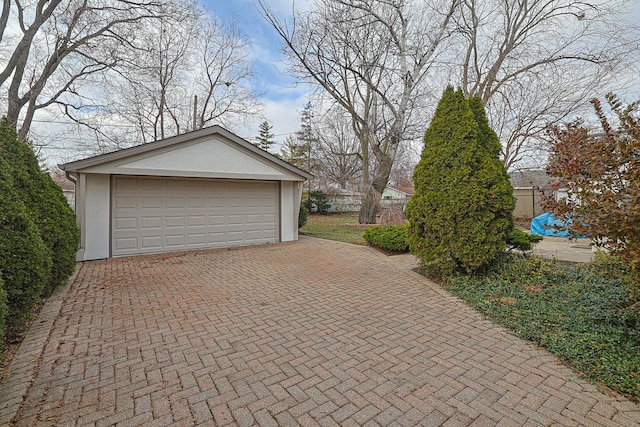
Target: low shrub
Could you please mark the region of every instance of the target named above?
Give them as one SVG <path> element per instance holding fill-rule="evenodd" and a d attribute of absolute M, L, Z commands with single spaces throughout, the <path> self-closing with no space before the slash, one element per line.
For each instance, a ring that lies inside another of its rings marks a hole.
<path fill-rule="evenodd" d="M 370 245 L 375 246 L 388 251 L 399 252 L 406 252 L 409 250 L 408 241 L 408 224 L 403 224 L 401 225 L 375 226 L 367 228 L 364 233 L 364 238 Z"/>
<path fill-rule="evenodd" d="M 533 245 L 543 240 L 543 236 L 536 234 L 530 234 L 523 231 L 517 228 L 514 228 L 507 237 L 507 248 L 511 250 L 530 251 L 533 247 Z"/>
<path fill-rule="evenodd" d="M 309 214 L 309 211 L 307 207 L 303 204 L 300 205 L 298 220 L 298 228 L 301 228 L 305 226 L 307 222 Z"/>

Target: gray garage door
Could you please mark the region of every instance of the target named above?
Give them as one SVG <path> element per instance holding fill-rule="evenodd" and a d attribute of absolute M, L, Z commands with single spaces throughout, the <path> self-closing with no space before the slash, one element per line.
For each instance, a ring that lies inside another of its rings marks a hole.
<path fill-rule="evenodd" d="M 227 247 L 279 241 L 278 218 L 278 183 L 268 182 L 121 176 L 114 176 L 112 183 L 112 256 L 118 256 L 145 253 L 164 252 L 213 247 Z"/>

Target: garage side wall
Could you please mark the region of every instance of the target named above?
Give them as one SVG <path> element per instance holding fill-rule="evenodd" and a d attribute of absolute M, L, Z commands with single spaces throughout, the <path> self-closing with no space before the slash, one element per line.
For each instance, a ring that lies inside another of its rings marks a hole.
<path fill-rule="evenodd" d="M 77 260 L 82 261 L 109 258 L 110 254 L 110 175 L 94 174 L 84 174 L 80 173 L 78 179 L 76 198 L 76 208 L 77 222 L 81 232 L 80 248 L 77 254 Z"/>
<path fill-rule="evenodd" d="M 297 240 L 298 236 L 298 221 L 297 208 L 299 208 L 299 199 L 296 204 L 296 200 L 300 197 L 297 190 L 298 183 L 293 181 L 281 181 L 280 201 L 281 223 L 281 241 L 284 242 Z"/>

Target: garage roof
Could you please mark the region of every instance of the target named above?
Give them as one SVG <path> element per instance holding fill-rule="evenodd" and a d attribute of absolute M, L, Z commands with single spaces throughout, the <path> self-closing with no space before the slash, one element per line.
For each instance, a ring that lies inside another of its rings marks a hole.
<path fill-rule="evenodd" d="M 60 165 L 61 169 L 69 173 L 78 173 L 117 174 L 159 176 L 179 176 L 213 178 L 250 179 L 300 181 L 313 178 L 311 174 L 292 165 L 267 152 L 256 147 L 242 138 L 219 126 L 213 126 L 177 136 Z"/>

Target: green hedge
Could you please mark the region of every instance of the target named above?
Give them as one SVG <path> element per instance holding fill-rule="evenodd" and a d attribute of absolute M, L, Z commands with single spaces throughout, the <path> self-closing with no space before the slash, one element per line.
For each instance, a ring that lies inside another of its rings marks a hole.
<path fill-rule="evenodd" d="M 378 247 L 385 250 L 397 252 L 406 252 L 409 250 L 408 241 L 408 224 L 403 224 L 401 225 L 377 226 L 367 228 L 364 233 L 363 237 L 370 245 Z"/>
<path fill-rule="evenodd" d="M 8 163 L 17 197 L 23 202 L 28 214 L 32 218 L 47 249 L 47 256 L 53 261 L 48 281 L 43 290 L 43 294 L 48 295 L 59 285 L 63 283 L 73 272 L 75 268 L 75 258 L 79 242 L 79 233 L 75 221 L 75 216 L 60 188 L 47 173 L 41 171 L 36 157 L 28 145 L 18 140 L 15 132 L 9 125 L 5 118 L 0 125 L 0 156 Z"/>
<path fill-rule="evenodd" d="M 52 263 L 49 250 L 41 239 L 39 230 L 31 219 L 31 215 L 17 196 L 13 188 L 11 177 L 8 173 L 9 167 L 5 161 L 0 158 L 0 271 L 7 299 L 6 334 L 10 338 L 23 332 L 26 323 L 29 319 L 32 311 L 50 277 Z"/>

